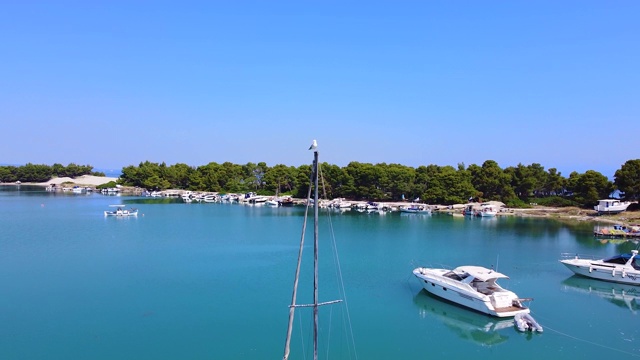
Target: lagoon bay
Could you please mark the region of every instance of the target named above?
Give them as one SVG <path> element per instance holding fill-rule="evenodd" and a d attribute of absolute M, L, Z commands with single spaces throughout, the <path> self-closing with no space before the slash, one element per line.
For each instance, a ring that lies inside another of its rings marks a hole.
<path fill-rule="evenodd" d="M 292 284 L 305 207 L 279 208 L 233 204 L 187 204 L 175 199 L 51 193 L 40 186 L 0 186 L 0 290 L 0 359 L 282 359 Z M 640 334 L 638 314 L 640 293 L 610 283 L 576 277 L 558 261 L 562 253 L 591 254 L 602 258 L 637 248 L 633 242 L 603 241 L 593 238 L 593 223 L 566 224 L 553 220 L 510 216 L 495 218 L 461 218 L 439 214 L 369 214 L 353 211 L 327 214 L 323 211 L 320 218 L 332 220 L 319 226 L 321 233 L 335 234 L 358 359 L 427 359 L 474 357 L 480 359 L 640 358 Z M 521 296 L 535 298 L 528 306 L 545 331 L 541 334 L 520 334 L 510 322 L 467 310 L 427 295 L 411 271 L 417 266 L 454 267 L 460 265 L 492 266 L 512 278 L 500 283 Z M 104 217 L 102 212 L 114 203 L 139 208 L 140 215 L 129 218 Z M 303 358 L 299 344 L 293 343 L 292 358 Z M 312 292 L 301 288 L 302 303 Z"/>

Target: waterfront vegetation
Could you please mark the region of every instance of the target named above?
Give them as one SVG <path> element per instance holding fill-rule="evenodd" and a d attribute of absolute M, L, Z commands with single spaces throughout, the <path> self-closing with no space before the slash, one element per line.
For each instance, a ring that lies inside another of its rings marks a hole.
<path fill-rule="evenodd" d="M 573 171 L 567 179 L 554 168 L 546 170 L 540 164 L 522 165 L 502 169 L 494 160 L 487 160 L 481 166 L 458 164 L 457 168 L 452 166 L 427 165 L 415 168 L 398 164 L 350 162 L 345 168 L 323 162 L 321 167 L 323 183 L 327 198 L 341 197 L 356 200 L 391 201 L 413 200 L 418 199 L 422 202 L 447 205 L 466 202 L 472 199 L 479 201 L 495 200 L 504 202 L 508 207 L 526 207 L 531 202 L 552 206 L 593 206 L 598 199 L 607 198 L 615 190 L 621 191 L 626 198 L 636 199 L 640 193 L 640 160 L 628 160 L 615 174 L 615 181 L 609 181 L 607 177 L 596 171 L 589 170 L 581 174 Z M 270 167 L 263 162 L 240 165 L 227 162 L 220 164 L 213 162 L 203 166 L 193 167 L 182 163 L 170 165 L 147 162 L 123 168 L 119 183 L 128 186 L 136 186 L 154 190 L 181 189 L 196 191 L 241 192 L 253 191 L 261 195 L 286 194 L 302 198 L 306 197 L 311 171 L 311 165 L 295 167 L 280 164 Z"/>
<path fill-rule="evenodd" d="M 626 161 L 615 174 L 613 182 L 597 171 L 589 170 L 584 173 L 572 172 L 567 179 L 553 167 L 547 170 L 540 164 L 510 166 L 503 169 L 494 160 L 487 160 L 481 166 L 474 164 L 467 166 L 461 163 L 457 167 L 432 165 L 415 168 L 398 164 L 350 162 L 345 168 L 323 162 L 321 167 L 323 183 L 327 198 L 341 197 L 356 200 L 389 201 L 418 200 L 426 203 L 447 205 L 466 202 L 470 199 L 477 201 L 501 201 L 510 207 L 526 207 L 531 203 L 556 207 L 569 206 L 590 207 L 597 203 L 598 199 L 607 198 L 614 190 L 619 190 L 624 198 L 634 200 L 640 196 L 640 159 Z M 296 167 L 279 164 L 271 167 L 263 162 L 240 165 L 227 162 L 220 164 L 214 162 L 196 167 L 181 163 L 170 165 L 145 161 L 136 166 L 124 167 L 117 184 L 151 190 L 180 189 L 196 191 L 229 192 L 238 193 L 252 191 L 262 195 L 286 194 L 302 198 L 306 197 L 311 171 L 310 164 Z M 56 163 L 52 166 L 28 164 L 24 166 L 0 166 L 0 182 L 45 182 L 53 177 L 90 175 L 105 176 L 101 173 L 92 172 L 93 166 L 70 164 L 66 167 Z"/>
<path fill-rule="evenodd" d="M 54 177 L 68 177 L 73 178 L 84 175 L 105 176 L 104 172 L 94 172 L 92 165 L 79 165 L 72 163 L 66 166 L 57 163 L 51 166 L 47 165 L 33 164 L 29 163 L 23 166 L 0 166 L 0 182 L 5 183 L 12 183 L 17 181 L 24 182 L 45 182 Z"/>

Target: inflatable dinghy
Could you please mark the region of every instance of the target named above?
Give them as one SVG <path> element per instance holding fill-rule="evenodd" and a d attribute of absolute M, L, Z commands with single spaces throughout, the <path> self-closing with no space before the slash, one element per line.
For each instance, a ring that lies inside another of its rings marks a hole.
<path fill-rule="evenodd" d="M 515 315 L 514 319 L 515 325 L 518 330 L 522 332 L 528 332 L 526 331 L 535 332 L 543 332 L 542 326 L 536 322 L 534 318 L 530 314 L 524 313 L 520 313 Z"/>

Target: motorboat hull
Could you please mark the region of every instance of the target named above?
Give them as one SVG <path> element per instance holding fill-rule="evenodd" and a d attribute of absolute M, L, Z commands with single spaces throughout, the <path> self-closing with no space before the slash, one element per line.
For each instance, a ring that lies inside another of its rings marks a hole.
<path fill-rule="evenodd" d="M 473 290 L 458 286 L 452 281 L 442 276 L 449 270 L 441 269 L 431 269 L 429 274 L 424 274 L 419 268 L 414 270 L 414 274 L 421 282 L 424 290 L 438 297 L 459 305 L 463 306 L 482 313 L 497 317 L 512 317 L 520 313 L 530 313 L 529 309 L 525 307 L 517 307 L 511 305 L 511 297 L 515 298 L 515 294 L 509 291 L 505 291 L 497 292 L 492 295 L 485 295 Z M 495 304 L 502 304 L 502 306 L 495 306 Z M 506 302 L 509 306 L 504 306 Z"/>
<path fill-rule="evenodd" d="M 620 283 L 640 286 L 640 271 L 623 269 L 623 268 L 601 263 L 600 262 L 586 259 L 566 259 L 564 260 L 560 260 L 567 268 L 576 274 L 582 276 L 600 280 Z"/>

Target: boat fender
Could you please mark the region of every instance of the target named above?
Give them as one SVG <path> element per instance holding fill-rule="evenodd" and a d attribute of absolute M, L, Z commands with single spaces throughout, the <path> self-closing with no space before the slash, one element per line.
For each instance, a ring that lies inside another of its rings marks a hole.
<path fill-rule="evenodd" d="M 626 272 L 624 268 L 621 273 L 622 278 L 625 278 L 626 276 Z"/>
<path fill-rule="evenodd" d="M 593 269 L 590 265 L 589 269 L 589 273 L 592 273 Z"/>
<path fill-rule="evenodd" d="M 614 278 L 616 274 L 616 270 L 614 268 L 612 271 L 612 275 Z"/>

